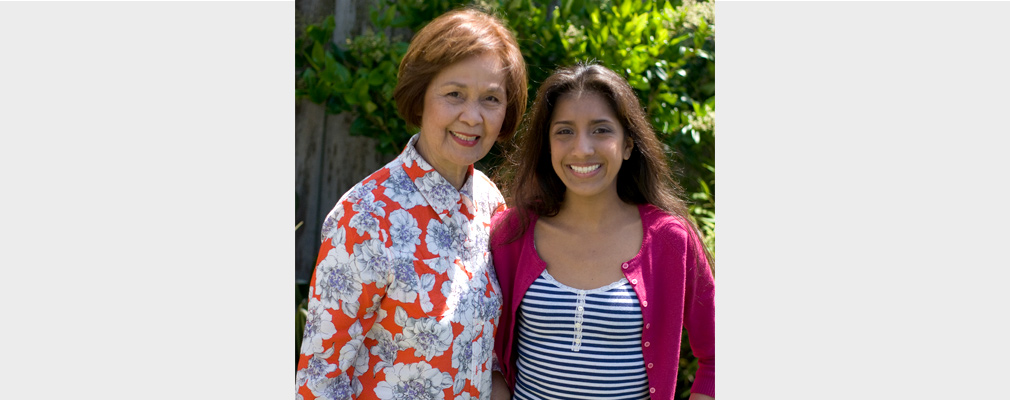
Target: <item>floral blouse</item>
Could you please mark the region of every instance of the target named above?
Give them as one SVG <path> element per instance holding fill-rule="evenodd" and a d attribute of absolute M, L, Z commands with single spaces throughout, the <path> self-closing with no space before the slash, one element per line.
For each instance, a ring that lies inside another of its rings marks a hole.
<path fill-rule="evenodd" d="M 496 186 L 483 174 L 471 166 L 467 181 L 459 192 L 415 152 L 416 134 L 397 158 L 347 191 L 326 218 L 322 230 L 322 244 L 310 287 L 307 320 L 296 378 L 298 399 L 489 399 L 493 358 L 493 340 L 501 311 L 501 294 L 489 255 L 488 240 L 491 214 L 504 208 L 504 201 Z"/>

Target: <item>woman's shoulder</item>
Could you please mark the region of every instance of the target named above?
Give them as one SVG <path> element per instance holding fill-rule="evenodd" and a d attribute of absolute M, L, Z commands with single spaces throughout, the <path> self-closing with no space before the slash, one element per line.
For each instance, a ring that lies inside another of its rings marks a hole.
<path fill-rule="evenodd" d="M 392 165 L 386 165 L 368 176 L 357 183 L 345 192 L 338 201 L 338 204 L 346 202 L 355 203 L 365 198 L 368 198 L 370 193 L 374 196 L 374 191 L 390 178 Z"/>
<path fill-rule="evenodd" d="M 497 190 L 497 185 L 485 174 L 481 171 L 474 167 L 473 172 L 473 180 L 475 184 L 487 185 L 493 187 Z"/>
<path fill-rule="evenodd" d="M 507 208 L 496 213 L 492 216 L 491 223 L 492 229 L 510 234 L 519 229 L 520 221 L 519 222 L 520 216 L 516 208 Z"/>
<path fill-rule="evenodd" d="M 652 204 L 639 205 L 643 225 L 647 227 L 646 232 L 652 236 L 660 236 L 670 238 L 682 238 L 686 239 L 689 235 L 690 230 L 689 225 L 683 218 L 675 215 Z"/>
<path fill-rule="evenodd" d="M 484 201 L 501 205 L 505 203 L 504 198 L 496 184 L 480 170 L 474 168 L 471 180 L 472 181 L 473 195 L 476 197 L 484 197 Z M 496 209 L 499 207 L 495 206 L 491 209 Z"/>
<path fill-rule="evenodd" d="M 491 243 L 492 247 L 499 247 L 511 243 L 519 242 L 515 236 L 523 229 L 523 224 L 531 224 L 534 217 L 535 217 L 531 211 L 521 211 L 516 208 L 508 208 L 493 215 L 491 222 Z"/>

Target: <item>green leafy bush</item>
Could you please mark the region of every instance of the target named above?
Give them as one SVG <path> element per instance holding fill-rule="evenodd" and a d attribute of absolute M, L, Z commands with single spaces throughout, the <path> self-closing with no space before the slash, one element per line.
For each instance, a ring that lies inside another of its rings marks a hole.
<path fill-rule="evenodd" d="M 398 116 L 392 94 L 395 86 L 398 66 L 409 44 L 401 38 L 392 38 L 383 31 L 375 32 L 370 31 L 356 37 L 339 46 L 330 41 L 334 27 L 334 17 L 329 17 L 320 25 L 311 25 L 307 27 L 305 34 L 296 41 L 296 68 L 300 71 L 297 82 L 296 95 L 326 106 L 327 112 L 333 114 L 348 111 L 355 115 L 349 133 L 378 139 L 378 151 L 384 154 L 396 154 L 414 132 L 408 131 L 405 122 Z M 380 15 L 373 12 L 372 23 L 378 26 L 392 26 L 394 8 L 390 8 Z"/>

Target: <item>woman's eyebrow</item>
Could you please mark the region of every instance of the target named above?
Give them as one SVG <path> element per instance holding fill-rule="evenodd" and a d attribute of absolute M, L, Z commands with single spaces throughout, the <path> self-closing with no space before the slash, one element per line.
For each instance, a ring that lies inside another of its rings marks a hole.
<path fill-rule="evenodd" d="M 438 86 L 442 87 L 451 86 L 463 88 L 469 87 L 463 83 L 455 81 L 448 81 Z M 505 91 L 503 85 L 499 84 L 494 84 L 489 87 L 485 90 L 492 92 L 499 92 L 504 93 Z"/>

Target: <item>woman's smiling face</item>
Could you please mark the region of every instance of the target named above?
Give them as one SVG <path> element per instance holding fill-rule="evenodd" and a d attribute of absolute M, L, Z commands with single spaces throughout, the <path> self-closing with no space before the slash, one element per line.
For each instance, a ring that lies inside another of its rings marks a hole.
<path fill-rule="evenodd" d="M 458 188 L 464 183 L 468 167 L 485 156 L 498 138 L 506 113 L 507 96 L 505 86 L 505 75 L 500 58 L 492 53 L 483 53 L 460 61 L 448 66 L 435 76 L 426 89 L 422 114 L 420 136 L 416 147 L 421 156 L 452 184 Z"/>
<path fill-rule="evenodd" d="M 630 157 L 634 142 L 626 135 L 620 122 L 611 106 L 601 94 L 594 92 L 582 92 L 578 94 L 565 94 L 559 97 L 551 117 L 548 131 L 552 165 L 555 172 L 566 186 L 566 200 L 572 196 L 593 197 L 604 195 L 617 195 L 617 176 L 623 161 Z"/>

